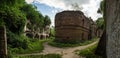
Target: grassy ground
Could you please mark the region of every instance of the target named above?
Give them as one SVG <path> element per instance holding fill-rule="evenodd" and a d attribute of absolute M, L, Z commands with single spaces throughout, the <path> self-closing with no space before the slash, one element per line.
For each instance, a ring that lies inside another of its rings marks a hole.
<path fill-rule="evenodd" d="M 49 41 L 48 45 L 49 43 L 49 45 L 61 48 L 68 47 L 73 47 L 86 45 L 91 43 L 97 40 L 97 38 L 94 38 L 94 39 L 83 41 L 77 44 L 67 44 L 55 42 L 53 40 Z"/>
<path fill-rule="evenodd" d="M 34 55 L 28 56 L 18 56 L 20 57 L 17 56 L 13 58 L 61 58 L 61 55 L 57 54 L 48 54 L 46 55 L 36 55 L 32 56 Z"/>
<path fill-rule="evenodd" d="M 33 40 L 28 43 L 28 48 L 27 49 L 17 48 L 12 48 L 11 51 L 17 54 L 21 54 L 30 53 L 42 52 L 43 48 L 44 50 L 43 43 L 49 40 Z"/>
<path fill-rule="evenodd" d="M 42 52 L 43 48 L 44 50 L 43 43 L 49 40 L 36 40 L 34 41 L 29 44 L 29 48 L 21 52 L 22 53 L 31 53 Z"/>
<path fill-rule="evenodd" d="M 44 50 L 43 43 L 45 42 L 50 40 L 51 39 L 38 40 L 34 40 L 36 39 L 32 40 L 28 43 L 28 48 L 27 49 L 17 48 L 9 48 L 8 54 L 9 52 L 8 58 L 61 58 L 61 55 L 57 54 L 53 54 L 41 55 L 36 55 L 32 56 L 34 55 L 28 56 L 21 56 L 19 57 L 14 55 L 18 54 L 22 54 L 31 53 L 35 53 L 40 52 L 38 53 L 42 52 L 43 48 Z"/>
<path fill-rule="evenodd" d="M 81 51 L 77 50 L 76 53 L 77 54 L 84 57 L 89 58 L 102 58 L 102 57 L 94 54 L 95 52 L 95 50 L 97 46 L 97 45 L 98 44 L 94 45 L 83 50 L 79 50 Z"/>

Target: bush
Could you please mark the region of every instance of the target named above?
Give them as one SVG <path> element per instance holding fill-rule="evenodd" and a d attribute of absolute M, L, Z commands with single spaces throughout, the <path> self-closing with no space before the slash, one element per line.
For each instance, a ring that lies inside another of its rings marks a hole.
<path fill-rule="evenodd" d="M 78 52 L 78 55 L 88 58 L 103 58 L 101 56 L 95 55 L 95 52 L 97 45 L 98 44 L 94 45 L 83 50 L 78 51 L 80 50 L 76 51 Z"/>
<path fill-rule="evenodd" d="M 13 48 L 21 48 L 25 49 L 29 47 L 28 46 L 29 39 L 22 35 L 18 35 L 13 33 L 9 31 L 7 33 L 7 38 L 8 38 L 7 42 L 10 47 Z"/>
<path fill-rule="evenodd" d="M 14 7 L 10 7 L 10 6 L 3 5 L 2 9 L 1 7 L 0 10 L 1 10 L 0 13 L 0 25 L 2 21 L 2 25 L 3 23 L 6 27 L 7 30 L 8 28 L 11 32 L 15 33 L 19 33 L 18 34 L 23 32 L 24 27 L 26 20 L 25 14 L 21 12 L 18 8 Z"/>
<path fill-rule="evenodd" d="M 86 45 L 91 43 L 97 40 L 97 38 L 94 38 L 94 39 L 83 41 L 82 41 L 79 43 L 72 43 L 74 44 L 68 43 L 63 43 L 55 42 L 53 38 L 51 41 L 50 40 L 48 44 L 52 46 L 59 47 L 59 48 L 68 47 L 73 47 Z"/>
<path fill-rule="evenodd" d="M 36 55 L 32 56 L 34 55 L 29 56 L 25 56 L 17 57 L 18 58 L 61 58 L 61 55 L 57 54 L 48 54 L 46 55 Z"/>
<path fill-rule="evenodd" d="M 39 52 L 43 52 L 42 51 L 44 48 L 42 44 L 44 44 L 42 43 L 48 40 L 44 40 L 32 39 L 27 37 L 23 35 L 20 35 L 13 33 L 12 32 L 7 30 L 8 31 L 7 34 L 8 41 L 7 42 L 9 49 L 7 49 L 14 53 L 20 54 L 23 53 L 21 54 L 28 53 Z"/>
<path fill-rule="evenodd" d="M 43 43 L 48 40 L 43 40 L 31 39 L 30 42 L 29 41 L 27 46 L 29 47 L 25 49 L 21 48 L 13 48 L 13 52 L 17 52 L 15 53 L 19 54 L 32 53 L 42 52 L 43 48 L 44 50 Z"/>

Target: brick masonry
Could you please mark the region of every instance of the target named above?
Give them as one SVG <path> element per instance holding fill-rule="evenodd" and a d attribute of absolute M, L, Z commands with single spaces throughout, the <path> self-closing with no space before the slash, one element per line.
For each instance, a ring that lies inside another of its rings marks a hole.
<path fill-rule="evenodd" d="M 92 23 L 95 23 L 90 19 L 85 16 L 83 12 L 79 11 L 62 11 L 64 12 L 57 13 L 55 17 L 55 39 L 60 42 L 66 42 L 64 41 L 68 42 L 72 39 L 74 42 L 78 41 L 78 42 L 82 40 L 86 40 L 90 38 L 90 33 L 92 37 L 93 35 L 94 37 L 95 30 L 94 30 L 96 26 Z M 91 29 L 92 32 L 90 32 Z"/>

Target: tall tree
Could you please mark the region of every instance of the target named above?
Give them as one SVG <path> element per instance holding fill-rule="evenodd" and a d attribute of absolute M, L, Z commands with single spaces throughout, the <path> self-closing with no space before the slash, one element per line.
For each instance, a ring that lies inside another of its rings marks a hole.
<path fill-rule="evenodd" d="M 48 27 L 51 23 L 51 21 L 49 17 L 49 16 L 46 15 L 44 19 L 44 26 L 45 28 L 48 24 Z"/>
<path fill-rule="evenodd" d="M 104 1 L 105 0 L 101 1 L 100 6 L 99 10 L 98 8 L 98 13 L 99 13 L 103 14 L 104 12 Z"/>
<path fill-rule="evenodd" d="M 99 29 L 103 30 L 103 33 L 101 37 L 100 38 L 97 48 L 95 53 L 98 55 L 100 55 L 104 58 L 106 58 L 106 35 L 105 24 L 104 20 L 105 21 L 103 17 L 105 16 L 102 17 L 97 19 L 99 20 L 96 21 L 97 25 L 99 31 Z M 106 1 L 103 0 L 100 4 L 100 10 L 99 8 L 100 13 L 104 15 L 104 2 Z"/>
<path fill-rule="evenodd" d="M 107 51 L 107 58 L 120 58 L 120 27 L 119 29 L 120 25 L 120 0 L 105 0 L 106 5 L 105 6 L 105 16 L 106 30 L 107 45 L 106 47 Z"/>
<path fill-rule="evenodd" d="M 23 12 L 22 14 L 21 11 L 19 9 L 23 4 L 24 6 L 25 1 L 24 3 L 24 0 L 19 0 L 21 1 L 17 0 L 10 0 L 12 1 L 6 0 L 1 0 L 0 5 L 0 21 L 4 23 L 9 30 L 13 32 L 18 34 L 18 33 L 22 32 L 25 24 L 26 18 Z"/>
<path fill-rule="evenodd" d="M 105 26 L 104 18 L 102 17 L 101 17 L 96 20 L 96 21 L 98 29 L 100 29 L 104 30 Z M 98 8 L 98 13 L 102 14 L 103 16 L 104 12 L 104 1 L 105 0 L 101 1 L 100 6 L 99 10 Z"/>
<path fill-rule="evenodd" d="M 98 29 L 104 30 L 105 26 L 104 19 L 101 17 L 96 20 L 97 28 Z"/>

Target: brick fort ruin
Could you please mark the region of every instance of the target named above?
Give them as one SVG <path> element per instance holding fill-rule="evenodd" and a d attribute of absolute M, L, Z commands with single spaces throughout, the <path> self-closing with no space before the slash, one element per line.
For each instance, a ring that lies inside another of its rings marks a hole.
<path fill-rule="evenodd" d="M 91 18 L 87 18 L 84 14 L 83 12 L 79 11 L 62 11 L 64 12 L 57 13 L 55 17 L 55 41 L 65 43 L 77 43 L 83 40 L 87 40 L 90 39 L 95 36 L 96 30 L 96 26 L 94 22 L 93 22 Z"/>

